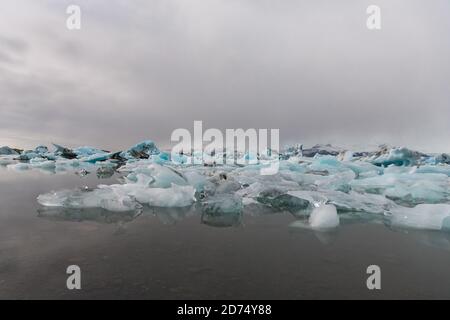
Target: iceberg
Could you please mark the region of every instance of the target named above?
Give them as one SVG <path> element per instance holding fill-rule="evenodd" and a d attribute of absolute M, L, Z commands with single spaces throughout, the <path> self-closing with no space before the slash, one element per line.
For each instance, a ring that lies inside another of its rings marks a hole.
<path fill-rule="evenodd" d="M 292 213 L 296 213 L 303 210 L 307 210 L 310 206 L 310 201 L 302 198 L 293 196 L 287 193 L 283 193 L 276 189 L 270 190 L 265 190 L 259 194 L 256 200 L 260 203 L 271 207 L 277 210 L 282 211 L 288 211 Z"/>
<path fill-rule="evenodd" d="M 390 165 L 403 166 L 410 166 L 418 164 L 421 159 L 428 157 L 427 155 L 416 151 L 414 151 L 404 147 L 394 148 L 388 150 L 387 147 L 383 146 L 380 151 L 378 156 L 375 157 L 371 162 L 376 165 L 385 167 Z"/>
<path fill-rule="evenodd" d="M 440 164 L 438 163 L 446 164 L 450 164 L 450 155 L 446 153 L 441 153 L 443 154 L 438 155 L 435 157 L 434 158 L 434 164 Z"/>
<path fill-rule="evenodd" d="M 154 142 L 150 140 L 146 140 L 137 144 L 125 151 L 120 154 L 120 156 L 126 159 L 148 159 L 151 155 L 155 155 L 160 153 L 159 149 L 157 148 L 155 143 Z"/>
<path fill-rule="evenodd" d="M 168 188 L 172 186 L 172 184 L 183 185 L 187 184 L 186 178 L 179 172 L 172 168 L 156 164 L 151 164 L 144 167 L 138 167 L 131 172 L 131 173 L 127 175 L 126 179 L 131 182 L 137 182 L 144 183 L 148 186 L 164 188 Z"/>
<path fill-rule="evenodd" d="M 36 151 L 34 152 L 40 155 L 44 155 L 48 153 L 49 151 L 47 147 L 48 146 L 39 145 L 41 146 L 36 147 L 34 151 Z"/>
<path fill-rule="evenodd" d="M 104 166 L 97 168 L 96 174 L 98 178 L 104 179 L 112 177 L 114 175 L 115 171 L 114 167 L 108 166 Z"/>
<path fill-rule="evenodd" d="M 190 186 L 182 186 L 172 185 L 171 188 L 149 188 L 142 184 L 126 184 L 122 185 L 116 184 L 114 185 L 99 185 L 95 190 L 84 190 L 80 189 L 70 190 L 65 190 L 43 194 L 38 196 L 38 201 L 42 206 L 76 208 L 101 208 L 112 211 L 128 211 L 141 209 L 143 204 L 156 207 L 183 207 L 188 206 L 195 202 L 194 194 L 195 190 Z"/>
<path fill-rule="evenodd" d="M 80 160 L 86 162 L 90 163 L 103 162 L 111 158 L 111 154 L 107 153 L 97 153 L 95 154 L 89 155 L 84 157 L 80 157 Z"/>
<path fill-rule="evenodd" d="M 302 157 L 303 155 L 303 145 L 299 144 L 296 145 L 288 147 L 285 151 L 281 156 L 282 159 L 285 160 L 295 157 Z"/>
<path fill-rule="evenodd" d="M 85 146 L 84 147 L 80 147 L 73 149 L 73 152 L 79 157 L 87 157 L 98 154 L 109 154 L 109 152 L 107 151 L 101 150 L 97 148 Z"/>
<path fill-rule="evenodd" d="M 0 147 L 0 155 L 16 155 L 20 154 L 21 150 L 16 149 L 8 147 L 9 146 L 2 146 L 4 147 Z"/>
<path fill-rule="evenodd" d="M 56 153 L 54 154 L 63 158 L 69 159 L 73 159 L 77 158 L 77 154 L 73 152 L 74 151 L 70 149 L 56 144 L 53 144 L 56 149 L 54 153 Z"/>
<path fill-rule="evenodd" d="M 51 207 L 64 207 L 73 209 L 92 208 L 102 208 L 111 211 L 129 211 L 142 208 L 134 199 L 114 186 L 99 186 L 98 189 L 92 190 L 74 189 L 76 190 L 63 190 L 55 192 L 52 192 L 38 196 L 38 202 L 44 206 Z"/>
<path fill-rule="evenodd" d="M 26 150 L 22 152 L 16 159 L 22 161 L 30 161 L 31 159 L 41 157 L 40 154 L 39 154 L 33 150 Z"/>
<path fill-rule="evenodd" d="M 351 189 L 361 193 L 366 193 L 381 194 L 400 203 L 405 203 L 416 204 L 425 202 L 429 202 L 433 203 L 449 201 L 449 181 L 448 175 L 436 173 L 418 173 L 414 170 L 408 172 L 386 173 L 382 175 L 354 180 L 350 182 Z"/>
<path fill-rule="evenodd" d="M 321 191 L 291 191 L 287 194 L 306 200 L 307 200 L 311 203 L 316 203 L 327 202 L 336 206 L 337 210 L 342 213 L 349 212 L 360 212 L 380 215 L 396 206 L 394 202 L 381 195 L 363 194 L 352 191 L 347 193 L 336 191 L 319 190 Z"/>
<path fill-rule="evenodd" d="M 450 230 L 450 204 L 420 204 L 412 208 L 404 207 L 398 207 L 391 210 L 388 216 L 391 225 L 395 227 L 403 227 L 417 229 L 440 230 Z"/>
<path fill-rule="evenodd" d="M 343 149 L 334 147 L 333 146 L 329 144 L 323 145 L 318 144 L 308 149 L 303 149 L 301 150 L 301 154 L 306 157 L 313 157 L 317 155 L 327 155 L 336 156 L 343 151 Z"/>
<path fill-rule="evenodd" d="M 301 220 L 297 220 L 290 224 L 291 227 L 308 229 L 312 229 L 319 232 L 327 231 L 328 232 L 338 227 L 340 223 L 340 219 L 335 206 L 331 204 L 327 204 L 323 202 L 319 203 L 315 203 L 312 211 L 309 216 L 307 221 Z"/>
<path fill-rule="evenodd" d="M 125 184 L 123 188 L 126 193 L 134 197 L 139 202 L 143 204 L 148 204 L 149 206 L 160 207 L 184 207 L 189 206 L 195 202 L 195 189 L 191 186 L 179 186 L 174 184 L 169 188 L 148 188 L 144 186 L 136 184 Z"/>
<path fill-rule="evenodd" d="M 49 169 L 51 170 L 55 168 L 56 166 L 54 161 L 43 159 L 45 158 L 34 158 L 30 160 L 29 164 L 34 168 Z"/>
<path fill-rule="evenodd" d="M 321 204 L 314 208 L 309 218 L 309 223 L 312 229 L 329 229 L 336 228 L 339 224 L 339 217 L 337 213 L 337 210 L 335 206 L 330 204 Z"/>

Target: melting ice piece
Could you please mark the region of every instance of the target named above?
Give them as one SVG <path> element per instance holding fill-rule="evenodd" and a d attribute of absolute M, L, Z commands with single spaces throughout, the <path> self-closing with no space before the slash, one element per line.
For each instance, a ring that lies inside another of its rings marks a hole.
<path fill-rule="evenodd" d="M 0 147 L 0 155 L 18 155 L 19 153 L 17 149 L 14 149 L 7 146 L 2 146 L 4 147 Z"/>
<path fill-rule="evenodd" d="M 53 207 L 44 207 L 38 209 L 38 217 L 57 220 L 72 221 L 80 222 L 81 221 L 95 221 L 101 223 L 123 223 L 131 221 L 135 219 L 138 215 L 134 212 L 130 211 L 126 212 L 115 212 L 102 210 L 101 208 L 89 208 L 89 210 L 73 208 Z"/>
<path fill-rule="evenodd" d="M 153 155 L 161 153 L 160 152 L 156 145 L 153 141 L 149 140 L 146 140 L 135 145 L 129 149 L 121 153 L 121 157 L 128 159 L 148 159 L 150 155 Z"/>
<path fill-rule="evenodd" d="M 423 165 L 419 167 L 414 169 L 414 172 L 417 173 L 429 173 L 444 174 L 450 177 L 450 166 L 448 165 Z"/>
<path fill-rule="evenodd" d="M 404 147 L 390 149 L 387 153 L 387 148 L 384 146 L 380 152 L 383 153 L 372 161 L 375 165 L 384 166 L 394 165 L 399 166 L 411 166 L 417 164 L 421 157 L 427 157 L 427 155 L 416 151 L 414 151 Z"/>
<path fill-rule="evenodd" d="M 111 158 L 114 154 L 109 152 L 92 147 L 88 147 L 86 146 L 84 147 L 80 147 L 73 150 L 73 151 L 77 156 L 77 158 L 85 162 L 94 163 L 102 161 L 105 161 Z"/>
<path fill-rule="evenodd" d="M 218 227 L 223 227 L 239 225 L 241 221 L 242 216 L 242 212 L 243 206 L 241 198 L 232 195 L 226 194 L 221 195 L 212 197 L 203 203 L 203 211 L 201 221 L 205 224 Z"/>
<path fill-rule="evenodd" d="M 450 155 L 445 153 L 443 153 L 435 157 L 435 163 L 433 164 L 441 163 L 446 164 L 450 164 Z"/>
<path fill-rule="evenodd" d="M 380 195 L 370 194 L 364 194 L 351 191 L 348 193 L 330 190 L 310 191 L 304 190 L 306 191 L 289 191 L 288 194 L 310 201 L 311 203 L 322 202 L 327 202 L 336 206 L 340 212 L 362 212 L 378 214 L 382 214 L 387 210 L 395 206 L 394 202 Z"/>
<path fill-rule="evenodd" d="M 445 201 L 449 196 L 449 183 L 448 176 L 444 174 L 434 173 L 416 173 L 415 169 L 395 167 L 398 172 L 394 172 L 393 168 L 387 168 L 385 174 L 367 178 L 354 180 L 349 183 L 353 190 L 368 193 L 378 193 L 399 201 L 414 204 L 422 202 L 431 202 L 435 203 Z M 407 173 L 404 169 L 410 170 Z"/>
<path fill-rule="evenodd" d="M 96 174 L 98 178 L 103 179 L 109 178 L 113 176 L 115 172 L 115 171 L 114 167 L 108 166 L 104 166 L 97 168 Z"/>
<path fill-rule="evenodd" d="M 142 204 L 147 204 L 151 206 L 164 207 L 182 207 L 191 205 L 195 200 L 194 196 L 195 192 L 194 188 L 190 186 L 184 186 L 172 185 L 171 188 L 150 188 L 142 184 L 134 184 L 131 183 L 122 185 L 117 184 L 113 185 L 100 185 L 97 189 L 86 191 L 77 189 L 75 190 L 65 190 L 44 194 L 38 196 L 38 201 L 41 205 L 72 208 L 93 208 L 98 207 L 113 211 L 127 211 L 140 209 Z"/>
<path fill-rule="evenodd" d="M 310 201 L 302 198 L 293 196 L 282 192 L 276 189 L 270 190 L 265 190 L 258 195 L 257 200 L 258 202 L 269 206 L 275 209 L 283 211 L 285 210 L 294 213 L 303 210 L 307 209 L 310 205 Z"/>
<path fill-rule="evenodd" d="M 48 150 L 47 146 L 42 145 L 35 147 L 35 152 L 41 155 L 48 153 L 49 150 Z"/>
<path fill-rule="evenodd" d="M 82 157 L 79 159 L 85 162 L 91 163 L 102 162 L 107 160 L 111 158 L 112 154 L 106 153 L 96 153 L 98 154 L 89 155 L 91 156 Z"/>
<path fill-rule="evenodd" d="M 327 229 L 336 228 L 339 224 L 339 217 L 337 213 L 337 210 L 335 206 L 330 204 L 319 204 L 319 206 L 315 208 L 312 212 L 309 218 L 309 223 L 312 229 Z"/>
<path fill-rule="evenodd" d="M 80 147 L 76 148 L 73 150 L 77 155 L 81 157 L 85 157 L 94 155 L 99 154 L 104 154 L 109 152 L 92 147 L 84 146 L 85 147 Z"/>
<path fill-rule="evenodd" d="M 329 176 L 318 176 L 315 181 L 314 184 L 321 188 L 346 192 L 351 191 L 350 182 L 354 180 L 355 176 L 354 172 L 350 170 L 347 171 L 339 172 Z"/>
<path fill-rule="evenodd" d="M 450 230 L 450 204 L 420 204 L 412 208 L 398 206 L 390 211 L 390 221 L 392 226 L 401 227 L 420 229 L 437 230 Z"/>
<path fill-rule="evenodd" d="M 337 156 L 341 151 L 342 153 L 342 149 L 334 147 L 331 144 L 323 145 L 318 144 L 309 149 L 302 149 L 302 155 L 308 157 L 312 157 L 318 154 L 321 155 L 328 155 Z"/>
<path fill-rule="evenodd" d="M 189 206 L 195 202 L 195 189 L 191 186 L 181 186 L 174 184 L 169 188 L 151 188 L 130 184 L 125 184 L 123 187 L 126 193 L 135 198 L 140 203 L 156 207 L 184 207 Z M 119 187 L 123 185 L 115 185 Z"/>
<path fill-rule="evenodd" d="M 301 144 L 296 144 L 296 145 L 288 147 L 282 154 L 281 157 L 284 160 L 286 160 L 292 157 L 302 157 L 303 155 L 303 145 Z"/>
<path fill-rule="evenodd" d="M 22 161 L 28 161 L 34 158 L 40 157 L 40 154 L 37 153 L 33 150 L 26 150 L 22 152 L 16 159 Z"/>
<path fill-rule="evenodd" d="M 152 164 L 142 167 L 138 167 L 134 169 L 127 177 L 130 182 L 134 182 L 148 186 L 162 188 L 168 188 L 172 186 L 172 184 L 183 185 L 187 185 L 186 179 L 181 173 L 172 168 L 156 164 Z"/>
<path fill-rule="evenodd" d="M 64 158 L 69 159 L 73 159 L 77 158 L 77 154 L 74 153 L 73 150 L 70 149 L 56 144 L 53 144 L 56 149 L 55 152 L 55 154 Z"/>
<path fill-rule="evenodd" d="M 53 161 L 47 160 L 43 158 L 34 158 L 30 160 L 30 166 L 31 164 L 33 168 L 38 168 L 46 170 L 53 171 L 55 168 L 55 162 Z"/>
<path fill-rule="evenodd" d="M 101 188 L 93 190 L 88 190 L 88 191 L 79 189 L 71 190 L 65 190 L 39 195 L 37 199 L 41 205 L 51 207 L 63 207 L 75 209 L 80 208 L 102 208 L 111 211 L 129 211 L 137 209 L 141 207 L 133 198 L 112 188 Z"/>
<path fill-rule="evenodd" d="M 199 172 L 195 170 L 190 170 L 188 171 L 184 171 L 183 174 L 186 179 L 188 184 L 192 186 L 199 192 L 204 190 L 206 185 L 212 184 L 208 182 L 205 176 Z"/>

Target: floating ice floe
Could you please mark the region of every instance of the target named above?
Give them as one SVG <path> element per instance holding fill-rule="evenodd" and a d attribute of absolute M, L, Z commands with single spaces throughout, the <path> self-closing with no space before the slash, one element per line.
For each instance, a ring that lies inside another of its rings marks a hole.
<path fill-rule="evenodd" d="M 339 224 L 339 217 L 337 213 L 337 210 L 335 206 L 330 204 L 320 204 L 314 208 L 309 217 L 309 223 L 312 229 L 327 229 L 336 228 Z"/>
<path fill-rule="evenodd" d="M 389 212 L 390 220 L 390 224 L 395 227 L 404 227 L 416 229 L 441 230 L 450 230 L 450 204 L 420 204 L 412 208 L 404 207 L 396 207 Z"/>
<path fill-rule="evenodd" d="M 4 147 L 0 147 L 0 155 L 16 155 L 20 154 L 20 150 L 11 148 L 7 146 L 2 146 Z"/>
<path fill-rule="evenodd" d="M 409 166 L 418 164 L 422 158 L 426 158 L 428 155 L 415 151 L 411 150 L 405 147 L 388 149 L 387 147 L 383 147 L 377 155 L 372 161 L 374 164 L 382 166 L 396 165 L 401 166 L 406 165 L 404 166 Z"/>
<path fill-rule="evenodd" d="M 443 230 L 447 230 L 450 210 L 450 157 L 446 153 L 436 154 L 427 154 L 405 148 L 391 148 L 383 146 L 374 151 L 348 150 L 327 145 L 317 145 L 309 149 L 299 145 L 288 148 L 277 156 L 267 156 L 272 161 L 278 161 L 278 171 L 272 175 L 260 175 L 262 165 L 259 161 L 267 158 L 263 155 L 224 150 L 206 153 L 195 151 L 173 154 L 159 150 L 153 141 L 146 140 L 124 151 L 108 151 L 92 147 L 67 148 L 56 144 L 52 150 L 44 146 L 24 151 L 8 147 L 0 147 L 0 166 L 16 171 L 37 170 L 54 173 L 74 172 L 81 176 L 92 173 L 103 179 L 117 174 L 121 179 L 119 184 L 101 185 L 91 190 L 78 189 L 57 191 L 39 195 L 38 200 L 43 207 L 68 208 L 98 208 L 117 212 L 138 211 L 145 207 L 186 208 L 197 205 L 201 207 L 202 220 L 205 224 L 217 226 L 229 226 L 239 224 L 250 209 L 257 212 L 289 212 L 303 224 L 306 217 L 308 227 L 322 229 L 337 227 L 342 217 L 354 214 L 370 217 L 397 227 Z"/>
<path fill-rule="evenodd" d="M 148 188 L 146 184 L 141 181 L 139 183 L 104 185 L 99 185 L 95 190 L 85 190 L 81 189 L 57 191 L 44 194 L 38 196 L 38 201 L 42 206 L 56 207 L 79 208 L 101 208 L 112 211 L 130 211 L 142 208 L 142 204 L 157 207 L 183 207 L 188 206 L 195 202 L 194 194 L 196 190 L 190 186 L 183 186 L 173 185 L 169 188 Z"/>
<path fill-rule="evenodd" d="M 160 153 L 159 149 L 156 146 L 154 142 L 150 140 L 148 140 L 139 143 L 127 150 L 121 153 L 120 156 L 126 159 L 148 159 L 151 155 L 155 155 Z"/>

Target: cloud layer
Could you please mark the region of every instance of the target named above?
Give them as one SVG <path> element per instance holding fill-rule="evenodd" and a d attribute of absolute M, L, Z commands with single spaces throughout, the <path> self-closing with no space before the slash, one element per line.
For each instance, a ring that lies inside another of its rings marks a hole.
<path fill-rule="evenodd" d="M 88 144 L 111 149 L 121 149 L 145 138 L 154 139 L 159 145 L 170 146 L 170 133 L 177 128 L 192 128 L 194 120 L 203 120 L 204 127 L 227 128 L 279 128 L 282 142 L 333 143 L 340 145 L 372 145 L 384 142 L 414 147 L 429 151 L 450 151 L 450 3 L 446 0 L 427 1 L 419 0 L 336 1 L 178 0 L 127 1 L 113 0 L 80 0 L 62 1 L 4 0 L 0 6 L 0 143 L 24 147 L 53 142 L 70 145 Z M 69 4 L 79 4 L 82 10 L 82 30 L 70 31 L 65 28 L 66 9 Z M 382 12 L 382 30 L 372 32 L 366 28 L 366 7 L 371 4 L 380 5 Z"/>

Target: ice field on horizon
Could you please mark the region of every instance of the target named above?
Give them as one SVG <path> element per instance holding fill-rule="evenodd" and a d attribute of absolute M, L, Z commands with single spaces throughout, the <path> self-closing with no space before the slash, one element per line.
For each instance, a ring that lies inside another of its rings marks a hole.
<path fill-rule="evenodd" d="M 73 209 L 98 208 L 114 212 L 138 212 L 146 207 L 175 208 L 199 207 L 207 223 L 219 226 L 238 225 L 243 214 L 266 210 L 290 213 L 300 221 L 291 225 L 321 230 L 337 228 L 343 216 L 367 217 L 394 227 L 445 231 L 450 229 L 450 154 L 427 154 L 401 147 L 380 146 L 376 151 L 345 150 L 328 145 L 317 145 L 306 149 L 299 145 L 287 148 L 278 154 L 264 155 L 223 151 L 206 154 L 199 152 L 190 152 L 174 155 L 158 149 L 154 142 L 148 140 L 137 144 L 125 151 L 111 152 L 91 147 L 81 147 L 73 149 L 55 145 L 52 152 L 45 146 L 39 146 L 33 150 L 20 150 L 8 147 L 0 147 L 0 166 L 17 171 L 37 170 L 52 174 L 62 174 L 75 173 L 82 176 L 95 172 L 99 178 L 111 177 L 115 173 L 119 175 L 118 183 L 109 185 L 101 184 L 92 189 L 55 190 L 38 196 L 37 201 L 44 207 L 57 207 Z M 278 167 L 277 173 L 270 175 L 260 175 L 262 167 L 275 163 Z M 201 159 L 201 164 L 192 164 L 194 158 Z"/>

